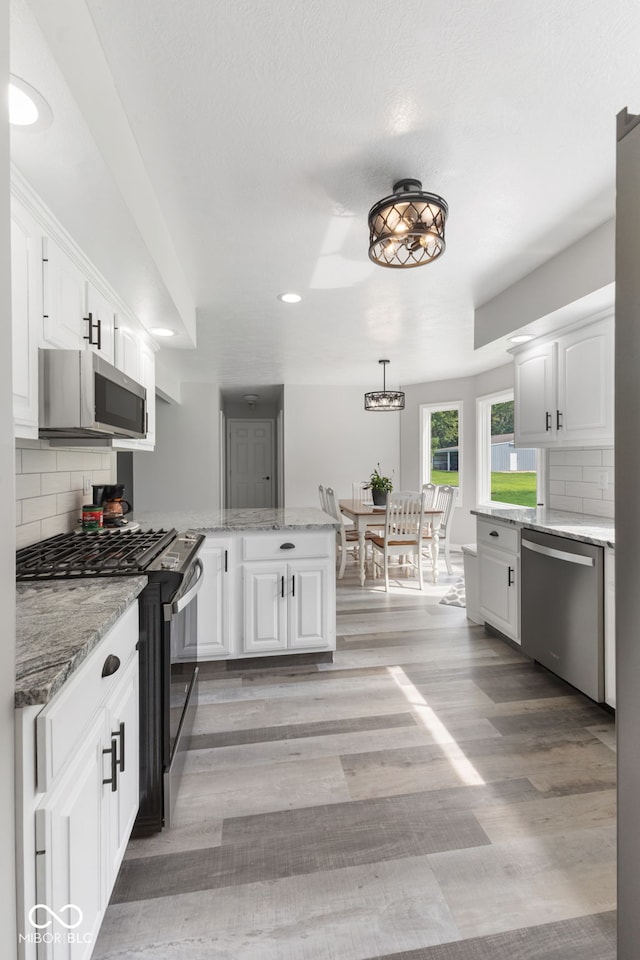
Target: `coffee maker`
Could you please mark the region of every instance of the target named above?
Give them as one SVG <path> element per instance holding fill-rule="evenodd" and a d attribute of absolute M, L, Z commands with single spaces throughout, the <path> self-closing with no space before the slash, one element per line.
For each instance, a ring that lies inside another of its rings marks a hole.
<path fill-rule="evenodd" d="M 123 498 L 124 484 L 93 485 L 93 503 L 103 507 L 103 521 L 105 527 L 124 527 L 129 525 L 129 521 L 124 518 L 131 510 L 131 504 Z"/>

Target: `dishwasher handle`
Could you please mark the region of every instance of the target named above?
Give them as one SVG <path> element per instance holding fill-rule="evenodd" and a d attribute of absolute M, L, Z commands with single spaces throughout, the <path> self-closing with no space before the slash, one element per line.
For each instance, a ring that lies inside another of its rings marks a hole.
<path fill-rule="evenodd" d="M 595 561 L 593 557 L 576 554 L 541 545 L 523 538 L 521 542 L 522 547 L 545 556 L 551 557 L 559 560 L 576 564 L 591 567 L 595 566 Z"/>

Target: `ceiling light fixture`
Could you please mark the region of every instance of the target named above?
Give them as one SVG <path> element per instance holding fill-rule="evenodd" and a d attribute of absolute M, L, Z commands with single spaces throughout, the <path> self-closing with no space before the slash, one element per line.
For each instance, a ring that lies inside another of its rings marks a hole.
<path fill-rule="evenodd" d="M 423 265 L 437 259 L 445 250 L 445 224 L 448 213 L 448 205 L 440 196 L 422 191 L 421 181 L 414 179 L 404 179 L 394 183 L 393 194 L 377 202 L 369 211 L 368 220 L 370 232 L 369 256 L 372 261 L 382 266 L 397 268 L 408 268 Z"/>
<path fill-rule="evenodd" d="M 242 397 L 247 403 L 251 409 L 253 409 L 260 397 L 256 394 L 247 394 Z"/>
<path fill-rule="evenodd" d="M 9 119 L 12 126 L 31 131 L 41 131 L 50 125 L 52 121 L 52 112 L 48 104 L 39 92 L 25 81 L 11 73 L 9 85 Z"/>
<path fill-rule="evenodd" d="M 163 337 L 167 338 L 175 335 L 175 331 L 167 328 L 152 328 L 151 331 L 152 334 L 158 337 Z"/>
<path fill-rule="evenodd" d="M 293 292 L 278 294 L 278 299 L 285 303 L 297 303 L 301 301 L 301 296 Z"/>
<path fill-rule="evenodd" d="M 405 394 L 400 391 L 396 391 L 386 390 L 386 366 L 390 361 L 385 359 L 377 361 L 383 365 L 383 390 L 365 393 L 364 398 L 364 409 L 370 411 L 396 411 L 403 410 L 405 405 Z"/>
<path fill-rule="evenodd" d="M 535 338 L 533 334 L 524 334 L 522 335 L 517 335 L 508 337 L 508 341 L 515 344 L 525 343 Z"/>

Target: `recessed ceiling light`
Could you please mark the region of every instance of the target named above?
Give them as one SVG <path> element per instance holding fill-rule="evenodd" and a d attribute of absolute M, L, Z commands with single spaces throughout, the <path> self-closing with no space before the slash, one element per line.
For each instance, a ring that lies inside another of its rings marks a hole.
<path fill-rule="evenodd" d="M 11 73 L 9 88 L 9 118 L 12 125 L 28 131 L 41 131 L 50 125 L 52 121 L 52 113 L 48 104 L 39 92 L 25 81 Z"/>
<path fill-rule="evenodd" d="M 301 301 L 301 296 L 293 292 L 289 292 L 278 295 L 278 299 L 286 303 L 297 303 Z"/>
<path fill-rule="evenodd" d="M 175 335 L 175 331 L 171 330 L 167 328 L 152 328 L 151 331 L 152 334 L 159 337 L 171 337 Z"/>
<path fill-rule="evenodd" d="M 527 342 L 534 339 L 534 335 L 522 334 L 524 335 L 517 335 L 508 337 L 509 342 L 516 344 L 523 343 Z"/>

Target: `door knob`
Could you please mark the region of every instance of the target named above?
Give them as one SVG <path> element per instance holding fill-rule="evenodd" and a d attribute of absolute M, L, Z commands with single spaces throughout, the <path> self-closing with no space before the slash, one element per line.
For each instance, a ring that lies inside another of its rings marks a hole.
<path fill-rule="evenodd" d="M 270 480 L 270 476 L 266 476 L 261 479 L 265 480 Z"/>

